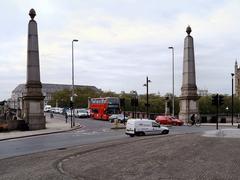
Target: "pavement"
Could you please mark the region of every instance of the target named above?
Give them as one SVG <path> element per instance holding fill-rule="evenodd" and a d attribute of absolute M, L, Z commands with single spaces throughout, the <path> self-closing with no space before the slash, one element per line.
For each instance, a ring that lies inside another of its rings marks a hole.
<path fill-rule="evenodd" d="M 46 129 L 29 131 L 19 131 L 21 130 L 10 131 L 0 132 L 0 141 L 2 141 L 12 139 L 27 137 L 34 136 L 49 134 L 56 133 L 65 132 L 77 129 L 81 127 L 77 122 L 73 128 L 71 128 L 70 118 L 68 118 L 68 122 L 66 123 L 65 121 L 57 119 L 58 118 L 50 118 L 47 114 L 46 116 Z"/>
<path fill-rule="evenodd" d="M 233 125 L 230 123 L 219 123 L 218 128 L 219 129 L 205 131 L 203 134 L 203 136 L 207 137 L 211 137 L 226 138 L 240 138 L 240 127 L 239 123 L 234 123 Z M 206 123 L 201 125 L 205 126 L 216 126 L 216 124 L 214 123 Z"/>

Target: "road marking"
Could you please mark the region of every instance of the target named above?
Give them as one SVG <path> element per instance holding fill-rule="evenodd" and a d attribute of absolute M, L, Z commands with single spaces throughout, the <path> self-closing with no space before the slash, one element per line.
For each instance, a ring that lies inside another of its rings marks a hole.
<path fill-rule="evenodd" d="M 96 131 L 92 131 L 89 129 L 90 130 L 84 129 L 78 130 L 71 132 L 74 134 L 71 136 L 75 136 L 88 135 L 92 135 L 104 133 L 111 132 L 113 132 L 113 130 L 108 128 L 104 128 Z"/>

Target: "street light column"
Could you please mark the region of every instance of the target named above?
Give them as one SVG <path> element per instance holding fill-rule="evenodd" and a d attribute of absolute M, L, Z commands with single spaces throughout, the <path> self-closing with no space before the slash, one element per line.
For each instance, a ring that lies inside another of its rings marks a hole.
<path fill-rule="evenodd" d="M 169 47 L 167 48 L 172 49 L 172 97 L 173 95 L 172 100 L 172 115 L 173 117 L 175 113 L 174 110 L 175 112 L 174 101 L 175 103 L 174 98 L 174 47 Z"/>
<path fill-rule="evenodd" d="M 147 98 L 146 96 L 147 100 L 147 108 L 146 106 L 147 110 L 147 118 L 149 118 L 149 107 L 148 109 L 149 104 L 148 91 L 148 75 L 146 78 L 146 83 L 147 83 L 146 87 L 147 93 Z"/>
<path fill-rule="evenodd" d="M 231 116 L 231 122 L 233 127 L 233 118 L 234 108 L 234 104 L 233 91 L 233 84 L 234 78 L 233 80 L 234 74 L 235 73 L 231 73 L 232 79 L 232 109 L 231 107 L 232 111 Z"/>
<path fill-rule="evenodd" d="M 142 86 L 146 86 L 146 102 L 147 100 L 145 107 L 146 105 L 146 109 L 147 119 L 149 116 L 149 98 L 148 93 L 149 95 L 148 90 L 148 83 L 152 81 L 148 79 L 148 75 L 146 78 L 146 84 L 145 84 Z"/>
<path fill-rule="evenodd" d="M 72 95 L 71 99 L 72 103 L 71 114 L 71 127 L 75 126 L 74 111 L 74 42 L 79 42 L 77 41 L 79 40 L 75 39 L 73 40 L 72 41 Z"/>

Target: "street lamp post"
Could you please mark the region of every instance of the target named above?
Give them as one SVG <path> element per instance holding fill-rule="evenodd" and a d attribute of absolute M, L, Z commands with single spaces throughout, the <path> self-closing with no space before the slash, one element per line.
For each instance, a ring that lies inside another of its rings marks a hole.
<path fill-rule="evenodd" d="M 172 95 L 173 93 L 172 102 L 172 116 L 174 116 L 174 47 L 167 47 L 172 50 Z"/>
<path fill-rule="evenodd" d="M 231 73 L 232 79 L 232 109 L 231 107 L 232 111 L 231 116 L 231 122 L 233 127 L 233 118 L 234 108 L 234 104 L 233 91 L 233 83 L 234 79 L 233 81 L 234 73 Z"/>
<path fill-rule="evenodd" d="M 148 75 L 146 78 L 146 84 L 143 85 L 146 86 L 146 99 L 147 101 L 146 106 L 146 110 L 147 118 L 149 118 L 149 100 L 148 93 L 149 95 L 148 90 L 148 83 L 152 81 L 148 79 Z"/>
<path fill-rule="evenodd" d="M 77 41 L 79 40 L 76 39 L 72 40 L 72 91 L 71 102 L 72 100 L 71 106 L 72 104 L 71 111 L 71 129 L 74 125 L 75 127 L 75 121 L 73 112 L 74 108 L 74 42 L 79 42 Z"/>

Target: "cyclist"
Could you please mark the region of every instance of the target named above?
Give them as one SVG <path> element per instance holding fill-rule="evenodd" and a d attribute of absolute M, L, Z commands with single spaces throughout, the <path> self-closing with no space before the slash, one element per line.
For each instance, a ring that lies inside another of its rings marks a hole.
<path fill-rule="evenodd" d="M 192 114 L 191 118 L 190 118 L 192 122 L 192 125 L 196 124 L 195 123 L 195 114 Z"/>

